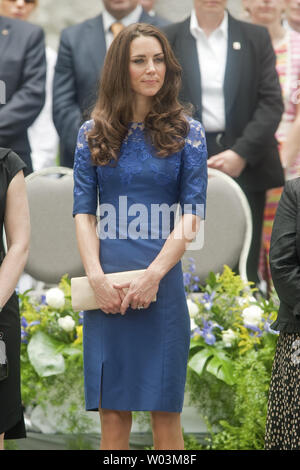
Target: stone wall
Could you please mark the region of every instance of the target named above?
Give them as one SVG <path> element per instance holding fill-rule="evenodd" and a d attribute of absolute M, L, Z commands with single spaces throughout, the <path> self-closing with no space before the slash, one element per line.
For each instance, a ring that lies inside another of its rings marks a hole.
<path fill-rule="evenodd" d="M 45 29 L 48 44 L 57 49 L 60 32 L 64 27 L 83 21 L 100 13 L 102 9 L 102 0 L 39 0 L 39 8 L 32 18 L 32 22 L 39 24 Z M 193 0 L 157 0 L 157 5 L 156 9 L 158 13 L 173 21 L 180 21 L 188 16 L 193 4 Z M 228 5 L 231 12 L 236 16 L 240 16 L 241 10 L 241 0 L 228 0 Z"/>

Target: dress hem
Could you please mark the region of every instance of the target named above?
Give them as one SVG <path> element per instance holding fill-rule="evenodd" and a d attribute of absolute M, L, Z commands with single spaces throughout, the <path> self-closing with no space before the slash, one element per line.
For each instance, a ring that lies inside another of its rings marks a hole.
<path fill-rule="evenodd" d="M 182 413 L 182 408 L 180 409 L 174 410 L 170 410 L 162 409 L 162 407 L 149 409 L 141 408 L 136 408 L 138 407 L 132 408 L 128 408 L 124 409 L 113 407 L 103 407 L 100 409 L 106 409 L 118 411 L 123 411 L 142 412 L 147 412 L 156 411 L 165 412 Z M 92 407 L 84 409 L 89 412 L 95 411 L 99 411 L 98 408 L 95 408 Z"/>

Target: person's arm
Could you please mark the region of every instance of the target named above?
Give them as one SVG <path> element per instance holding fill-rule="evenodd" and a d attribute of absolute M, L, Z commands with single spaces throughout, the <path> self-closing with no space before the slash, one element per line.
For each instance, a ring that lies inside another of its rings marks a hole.
<path fill-rule="evenodd" d="M 82 214 L 78 213 L 75 217 L 76 231 L 77 240 L 80 254 L 86 274 L 88 278 L 89 282 L 93 289 L 100 309 L 107 313 L 119 313 L 121 302 L 123 298 L 123 291 L 114 289 L 112 285 L 106 277 L 101 267 L 99 258 L 100 248 L 100 241 L 97 235 L 96 230 L 97 221 L 95 216 L 90 214 Z"/>
<path fill-rule="evenodd" d="M 22 71 L 22 77 L 20 77 L 20 85 L 18 89 L 11 98 L 5 105 L 0 107 L 0 145 L 5 146 L 6 142 L 11 140 L 17 134 L 24 132 L 34 121 L 40 112 L 44 104 L 45 97 L 46 65 L 44 35 L 42 29 L 38 28 L 33 30 L 27 45 L 26 54 Z"/>
<path fill-rule="evenodd" d="M 190 125 L 190 130 L 182 155 L 180 178 L 179 199 L 182 216 L 165 242 L 161 250 L 142 276 L 130 283 L 115 285 L 115 287 L 124 288 L 129 288 L 121 306 L 121 313 L 124 313 L 130 304 L 133 309 L 139 306 L 148 307 L 158 290 L 160 281 L 175 264 L 179 261 L 190 242 L 194 239 L 199 229 L 201 219 L 205 219 L 205 210 L 207 183 L 207 151 L 204 132 L 200 122 L 192 121 Z"/>
<path fill-rule="evenodd" d="M 90 128 L 90 124 L 86 123 L 79 129 L 77 144 L 74 161 L 74 196 L 73 215 L 75 219 L 76 233 L 79 250 L 83 265 L 90 284 L 94 290 L 99 307 L 106 313 L 119 313 L 121 302 L 124 293 L 113 288 L 111 283 L 106 278 L 101 267 L 99 258 L 100 252 L 100 241 L 96 230 L 97 192 L 98 184 L 96 167 L 92 164 L 90 151 L 87 142 L 86 133 Z"/>
<path fill-rule="evenodd" d="M 19 171 L 12 179 L 8 187 L 6 200 L 5 215 L 4 223 L 8 250 L 0 268 L 0 307 L 4 306 L 11 296 L 23 271 L 28 257 L 30 236 L 30 219 L 26 188 L 23 172 Z"/>
<path fill-rule="evenodd" d="M 260 54 L 260 66 L 259 71 L 260 75 L 259 82 L 259 87 L 257 91 L 258 99 L 257 106 L 252 118 L 244 129 L 242 136 L 238 138 L 232 147 L 231 150 L 246 160 L 249 165 L 254 166 L 258 163 L 262 157 L 262 152 L 264 145 L 268 145 L 272 140 L 280 122 L 284 108 L 282 98 L 281 89 L 278 76 L 275 65 L 276 58 L 268 31 L 263 29 L 260 34 L 261 38 L 259 50 Z"/>
<path fill-rule="evenodd" d="M 286 137 L 286 141 L 283 143 L 280 154 L 282 163 L 284 168 L 288 168 L 291 167 L 300 151 L 300 101 L 297 105 L 297 111 L 295 119 L 292 124 L 288 133 Z"/>
<path fill-rule="evenodd" d="M 286 184 L 279 203 L 274 222 L 272 232 L 270 250 L 270 263 L 272 279 L 279 298 L 292 309 L 295 316 L 300 316 L 300 261 L 297 252 L 296 242 L 297 226 L 297 219 L 299 215 L 297 204 L 298 199 L 295 190 L 299 191 L 300 187 L 296 180 L 289 180 Z"/>
<path fill-rule="evenodd" d="M 61 37 L 55 70 L 53 85 L 53 120 L 57 131 L 63 144 L 64 150 L 72 156 L 75 150 L 77 136 L 82 120 L 82 116 L 77 96 L 77 89 L 75 71 L 73 67 L 73 54 L 68 35 L 68 31 L 63 31 Z"/>
<path fill-rule="evenodd" d="M 189 243 L 195 238 L 200 226 L 200 217 L 193 214 L 184 214 L 176 225 L 174 229 L 164 244 L 162 249 L 154 260 L 143 274 L 133 281 L 121 284 L 114 284 L 114 287 L 120 290 L 128 287 L 128 291 L 122 302 L 120 312 L 124 314 L 129 306 L 134 309 L 139 307 L 148 308 L 151 302 L 157 293 L 161 279 L 167 274 L 172 267 L 176 265 L 183 255 Z"/>

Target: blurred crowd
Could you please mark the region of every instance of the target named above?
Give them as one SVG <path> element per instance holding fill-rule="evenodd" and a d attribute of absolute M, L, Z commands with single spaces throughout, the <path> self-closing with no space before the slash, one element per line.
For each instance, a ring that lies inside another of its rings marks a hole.
<path fill-rule="evenodd" d="M 98 16 L 66 28 L 61 33 L 58 52 L 45 45 L 44 31 L 29 20 L 38 6 L 38 0 L 0 0 L 0 81 L 5 87 L 5 96 L 0 96 L 0 146 L 13 149 L 27 164 L 25 174 L 47 167 L 58 165 L 72 168 L 78 131 L 82 123 L 89 117 L 96 99 L 97 87 L 106 52 L 114 38 L 124 27 L 137 22 L 150 23 L 165 32 L 182 68 L 181 102 L 193 104 L 193 116 L 204 124 L 208 147 L 209 167 L 218 169 L 235 178 L 247 196 L 253 219 L 253 237 L 247 268 L 248 278 L 267 292 L 272 287 L 268 261 L 271 231 L 275 213 L 285 180 L 300 176 L 300 0 L 243 0 L 244 14 L 243 22 L 228 13 L 226 0 L 195 0 L 190 16 L 175 24 L 155 13 L 155 0 L 103 0 L 104 9 Z"/>

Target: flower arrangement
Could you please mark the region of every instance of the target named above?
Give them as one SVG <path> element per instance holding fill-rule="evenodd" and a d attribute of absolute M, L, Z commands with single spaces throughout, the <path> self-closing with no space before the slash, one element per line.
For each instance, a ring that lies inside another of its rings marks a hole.
<path fill-rule="evenodd" d="M 196 271 L 194 260 L 190 258 L 189 270 L 183 274 L 191 323 L 191 337 L 186 390 L 192 404 L 196 405 L 206 422 L 210 436 L 203 448 L 218 449 L 263 449 L 269 383 L 278 334 L 269 327 L 276 318 L 279 302 L 274 291 L 267 301 L 226 266 L 221 274 L 210 273 L 205 285 L 201 287 Z M 60 417 L 62 421 L 67 422 L 67 433 L 82 433 L 89 429 L 90 421 L 83 412 L 84 408 L 82 337 L 83 312 L 74 312 L 71 303 L 70 279 L 65 274 L 56 288 L 49 289 L 41 299 L 35 299 L 28 291 L 19 295 L 20 305 L 22 342 L 21 349 L 21 378 L 23 402 L 26 408 L 33 408 L 38 405 L 48 408 L 49 404 L 56 406 L 66 404 Z"/>
<path fill-rule="evenodd" d="M 191 337 L 187 386 L 193 404 L 197 406 L 211 432 L 209 448 L 228 449 L 263 448 L 268 391 L 272 365 L 278 333 L 269 327 L 276 318 L 279 302 L 274 291 L 268 301 L 259 296 L 256 289 L 251 288 L 251 283 L 246 283 L 226 265 L 222 274 L 210 273 L 205 286 L 201 286 L 195 272 L 195 261 L 190 257 L 188 270 L 184 275 L 184 280 L 191 323 Z"/>
<path fill-rule="evenodd" d="M 29 291 L 19 295 L 21 322 L 21 381 L 23 402 L 25 407 L 31 409 L 38 405 L 44 407 L 45 411 L 49 405 L 62 407 L 61 415 L 57 421 L 63 423 L 68 432 L 84 432 L 89 426 L 88 418 L 82 414 L 84 409 L 82 340 L 83 312 L 74 312 L 71 303 L 71 291 L 70 280 L 66 274 L 61 280 L 58 286 L 50 289 L 37 300 Z"/>

